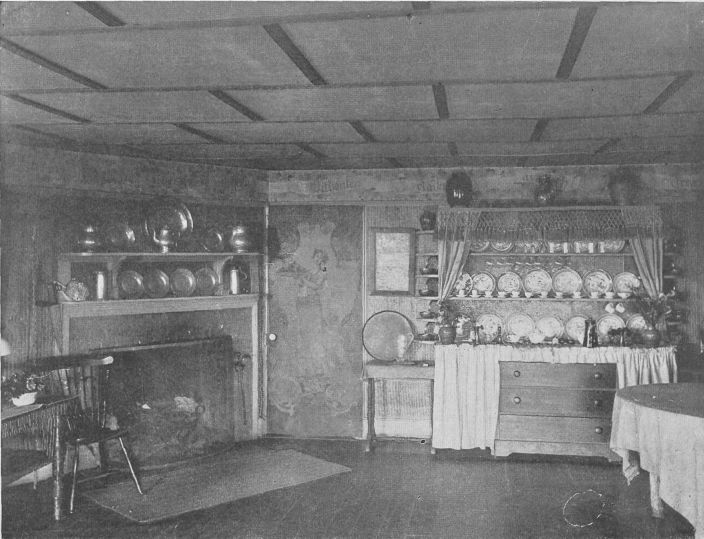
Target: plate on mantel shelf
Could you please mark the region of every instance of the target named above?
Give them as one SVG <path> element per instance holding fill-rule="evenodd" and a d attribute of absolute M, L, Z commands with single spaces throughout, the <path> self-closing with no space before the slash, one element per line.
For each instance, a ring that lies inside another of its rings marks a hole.
<path fill-rule="evenodd" d="M 503 253 L 511 251 L 514 247 L 514 243 L 509 241 L 494 241 L 490 243 L 492 250 Z"/>
<path fill-rule="evenodd" d="M 185 268 L 178 268 L 171 273 L 170 278 L 170 285 L 173 295 L 179 297 L 186 297 L 192 295 L 196 288 L 196 279 L 193 272 Z"/>
<path fill-rule="evenodd" d="M 169 276 L 163 271 L 157 268 L 152 268 L 145 273 L 144 281 L 145 291 L 150 298 L 162 298 L 166 296 L 170 289 L 170 285 Z"/>
<path fill-rule="evenodd" d="M 586 317 L 580 315 L 576 315 L 568 320 L 565 325 L 565 332 L 568 337 L 574 341 L 579 344 L 583 342 L 586 323 Z"/>
<path fill-rule="evenodd" d="M 566 294 L 573 294 L 580 291 L 582 288 L 582 278 L 576 271 L 570 268 L 563 268 L 555 273 L 552 278 L 552 285 L 555 292 Z"/>
<path fill-rule="evenodd" d="M 506 272 L 500 276 L 497 282 L 498 291 L 505 292 L 509 294 L 513 292 L 519 292 L 522 287 L 521 278 L 517 273 L 513 272 Z"/>
<path fill-rule="evenodd" d="M 625 323 L 621 317 L 614 314 L 608 314 L 603 316 L 597 321 L 596 326 L 597 332 L 600 338 L 606 342 L 609 338 L 609 331 L 616 329 L 621 329 L 625 327 Z"/>
<path fill-rule="evenodd" d="M 625 271 L 618 274 L 613 278 L 613 290 L 618 294 L 630 294 L 640 287 L 640 279 L 633 273 Z"/>
<path fill-rule="evenodd" d="M 523 281 L 525 290 L 528 292 L 540 294 L 549 292 L 552 286 L 552 280 L 548 272 L 543 269 L 537 269 L 527 273 Z"/>
<path fill-rule="evenodd" d="M 483 314 L 478 317 L 477 321 L 477 325 L 482 327 L 479 329 L 480 343 L 486 344 L 494 341 L 498 335 L 499 328 L 503 325 L 503 320 L 498 315 L 492 314 Z"/>
<path fill-rule="evenodd" d="M 205 296 L 213 295 L 219 282 L 218 274 L 210 267 L 202 267 L 195 272 L 196 284 L 195 293 L 196 295 Z"/>
<path fill-rule="evenodd" d="M 483 252 L 488 249 L 490 245 L 490 241 L 484 241 L 477 240 L 470 242 L 469 246 L 470 254 L 473 252 Z"/>
<path fill-rule="evenodd" d="M 480 272 L 475 274 L 471 277 L 472 287 L 473 290 L 477 290 L 481 294 L 491 294 L 494 290 L 496 285 L 494 277 L 490 273 L 484 272 Z"/>
<path fill-rule="evenodd" d="M 553 316 L 546 316 L 539 319 L 536 323 L 536 327 L 546 338 L 551 339 L 561 337 L 564 331 L 564 325 L 559 319 Z"/>
<path fill-rule="evenodd" d="M 612 280 L 610 276 L 606 271 L 600 270 L 595 270 L 586 274 L 583 281 L 584 290 L 589 294 L 597 294 L 602 295 L 608 292 L 612 289 Z"/>
<path fill-rule="evenodd" d="M 118 288 L 120 296 L 125 299 L 139 299 L 144 293 L 144 287 L 143 276 L 135 270 L 126 270 L 119 273 L 118 278 Z"/>
<path fill-rule="evenodd" d="M 535 330 L 535 324 L 532 318 L 525 314 L 520 313 L 518 314 L 514 314 L 509 317 L 507 321 L 507 328 L 509 334 L 516 335 L 520 338 L 523 337 L 527 337 Z"/>

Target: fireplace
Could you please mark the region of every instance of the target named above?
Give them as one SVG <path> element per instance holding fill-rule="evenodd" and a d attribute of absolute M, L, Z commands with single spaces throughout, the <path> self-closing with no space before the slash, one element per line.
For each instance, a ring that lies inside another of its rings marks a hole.
<path fill-rule="evenodd" d="M 242 354 L 234 350 L 231 337 L 213 338 L 153 345 L 124 347 L 108 350 L 115 360 L 108 385 L 112 426 L 129 427 L 131 448 L 135 458 L 142 466 L 157 465 L 191 458 L 215 451 L 235 441 L 237 422 L 247 424 L 245 385 L 243 378 L 244 362 Z"/>

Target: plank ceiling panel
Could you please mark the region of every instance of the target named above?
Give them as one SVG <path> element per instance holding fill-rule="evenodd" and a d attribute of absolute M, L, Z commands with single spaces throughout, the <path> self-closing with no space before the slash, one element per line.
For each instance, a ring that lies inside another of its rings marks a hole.
<path fill-rule="evenodd" d="M 449 149 L 446 143 L 438 143 L 366 143 L 362 144 L 316 144 L 312 147 L 329 158 L 368 157 L 389 157 L 391 158 L 409 156 L 449 156 Z"/>
<path fill-rule="evenodd" d="M 231 145 L 217 144 L 195 144 L 187 145 L 142 145 L 141 148 L 152 154 L 167 157 L 192 157 L 226 159 L 256 159 L 269 157 L 274 158 L 294 158 L 305 152 L 295 145 L 281 144 L 235 144 Z"/>
<path fill-rule="evenodd" d="M 335 14 L 392 12 L 405 13 L 411 10 L 411 2 L 315 2 L 311 1 L 283 2 L 277 1 L 255 2 L 250 1 L 238 2 L 213 2 L 209 1 L 159 2 L 144 1 L 136 2 L 120 2 L 103 3 L 103 5 L 128 24 L 149 25 L 196 21 L 205 21 L 240 20 L 297 16 L 310 16 Z"/>
<path fill-rule="evenodd" d="M 612 117 L 553 120 L 549 122 L 542 136 L 542 140 L 556 140 L 582 138 L 617 137 L 652 137 L 673 136 L 704 135 L 704 113 L 702 114 L 685 114 Z"/>
<path fill-rule="evenodd" d="M 577 8 L 560 8 L 478 11 L 471 13 L 389 18 L 359 21 L 352 25 L 348 21 L 285 24 L 284 29 L 324 78 L 330 83 L 344 83 L 394 81 L 432 81 L 452 79 L 475 79 L 549 78 L 555 75 L 565 49 Z"/>
<path fill-rule="evenodd" d="M 168 92 L 101 92 L 79 93 L 56 93 L 41 95 L 26 95 L 32 99 L 64 111 L 69 112 L 96 122 L 167 122 L 244 121 L 249 122 L 249 119 L 204 91 L 188 91 L 180 92 L 170 91 Z"/>
<path fill-rule="evenodd" d="M 642 138 L 628 138 L 620 139 L 618 143 L 614 146 L 614 151 L 623 152 L 635 152 L 682 151 L 686 152 L 693 151 L 698 151 L 704 154 L 704 134 L 699 137 L 678 137 L 656 138 L 652 137 Z"/>
<path fill-rule="evenodd" d="M 438 117 L 431 86 L 407 86 L 406 87 L 317 88 L 292 90 L 248 90 L 227 92 L 234 98 L 260 114 L 267 120 L 280 121 L 311 121 L 409 119 L 437 119 Z"/>
<path fill-rule="evenodd" d="M 18 29 L 31 30 L 51 29 L 56 30 L 73 30 L 85 28 L 105 28 L 104 24 L 73 2 L 46 2 L 27 1 L 23 2 L 1 2 L 0 7 L 0 17 L 3 33 L 10 33 Z"/>
<path fill-rule="evenodd" d="M 19 45 L 107 86 L 113 88 L 138 87 L 194 87 L 236 85 L 304 85 L 310 82 L 260 26 L 231 28 L 178 29 L 145 31 L 131 30 L 50 36 L 20 36 L 13 38 Z"/>
<path fill-rule="evenodd" d="M 446 87 L 450 117 L 456 118 L 527 117 L 531 118 L 568 116 L 641 113 L 673 79 L 666 76 L 637 80 L 633 79 L 539 83 L 484 84 L 451 84 Z"/>
<path fill-rule="evenodd" d="M 249 123 L 215 123 L 191 124 L 196 128 L 234 143 L 241 142 L 248 143 L 285 142 L 363 142 L 363 138 L 347 122 L 251 122 Z"/>
<path fill-rule="evenodd" d="M 572 77 L 615 76 L 694 69 L 704 69 L 704 5 L 696 3 L 665 2 L 640 4 L 635 9 L 631 6 L 621 4 L 600 6 L 595 16 L 572 73 Z"/>
<path fill-rule="evenodd" d="M 503 143 L 472 143 L 468 144 L 458 143 L 456 144 L 459 155 L 526 155 L 549 154 L 580 153 L 592 153 L 606 142 L 608 139 L 594 139 L 592 140 L 578 140 L 535 142 Z"/>
<path fill-rule="evenodd" d="M 56 124 L 52 125 L 36 125 L 31 127 L 43 132 L 57 135 L 87 144 L 154 144 L 177 143 L 203 143 L 204 139 L 169 124 L 115 124 L 111 125 L 97 124 Z"/>
<path fill-rule="evenodd" d="M 704 75 L 700 74 L 692 77 L 659 108 L 657 112 L 691 112 L 695 111 L 704 112 Z"/>
<path fill-rule="evenodd" d="M 70 121 L 65 118 L 19 102 L 0 96 L 0 123 L 64 123 Z"/>
<path fill-rule="evenodd" d="M 380 122 L 369 121 L 363 124 L 377 140 L 387 142 L 445 142 L 458 141 L 473 142 L 529 140 L 536 122 L 532 119 L 520 120 L 438 120 L 434 121 Z"/>
<path fill-rule="evenodd" d="M 27 89 L 46 89 L 59 88 L 64 89 L 85 88 L 85 86 L 71 79 L 65 77 L 9 52 L 4 49 L 0 49 L 0 89 L 4 91 Z"/>

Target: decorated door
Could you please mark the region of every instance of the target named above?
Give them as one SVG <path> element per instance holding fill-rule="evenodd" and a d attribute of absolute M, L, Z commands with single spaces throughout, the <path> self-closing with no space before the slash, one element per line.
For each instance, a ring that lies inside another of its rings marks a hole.
<path fill-rule="evenodd" d="M 362 394 L 361 390 L 362 264 L 362 208 L 350 206 L 274 206 L 270 210 L 269 332 L 277 336 L 268 349 L 268 433 L 303 437 L 322 436 L 361 436 Z"/>

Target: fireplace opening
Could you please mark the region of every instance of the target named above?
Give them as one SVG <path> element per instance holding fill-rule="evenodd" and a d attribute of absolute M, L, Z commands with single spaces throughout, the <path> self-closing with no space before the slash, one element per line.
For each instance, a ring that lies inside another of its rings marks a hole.
<path fill-rule="evenodd" d="M 241 414 L 245 421 L 244 399 L 237 399 L 237 395 L 244 394 L 242 371 L 242 355 L 234 351 L 231 337 L 218 338 L 153 345 L 126 347 L 109 350 L 115 361 L 108 384 L 111 427 L 126 427 L 130 429 L 131 451 L 141 466 L 160 465 L 191 458 L 214 452 L 229 446 L 235 441 L 236 414 Z M 119 458 L 117 447 L 111 449 L 110 460 Z"/>

